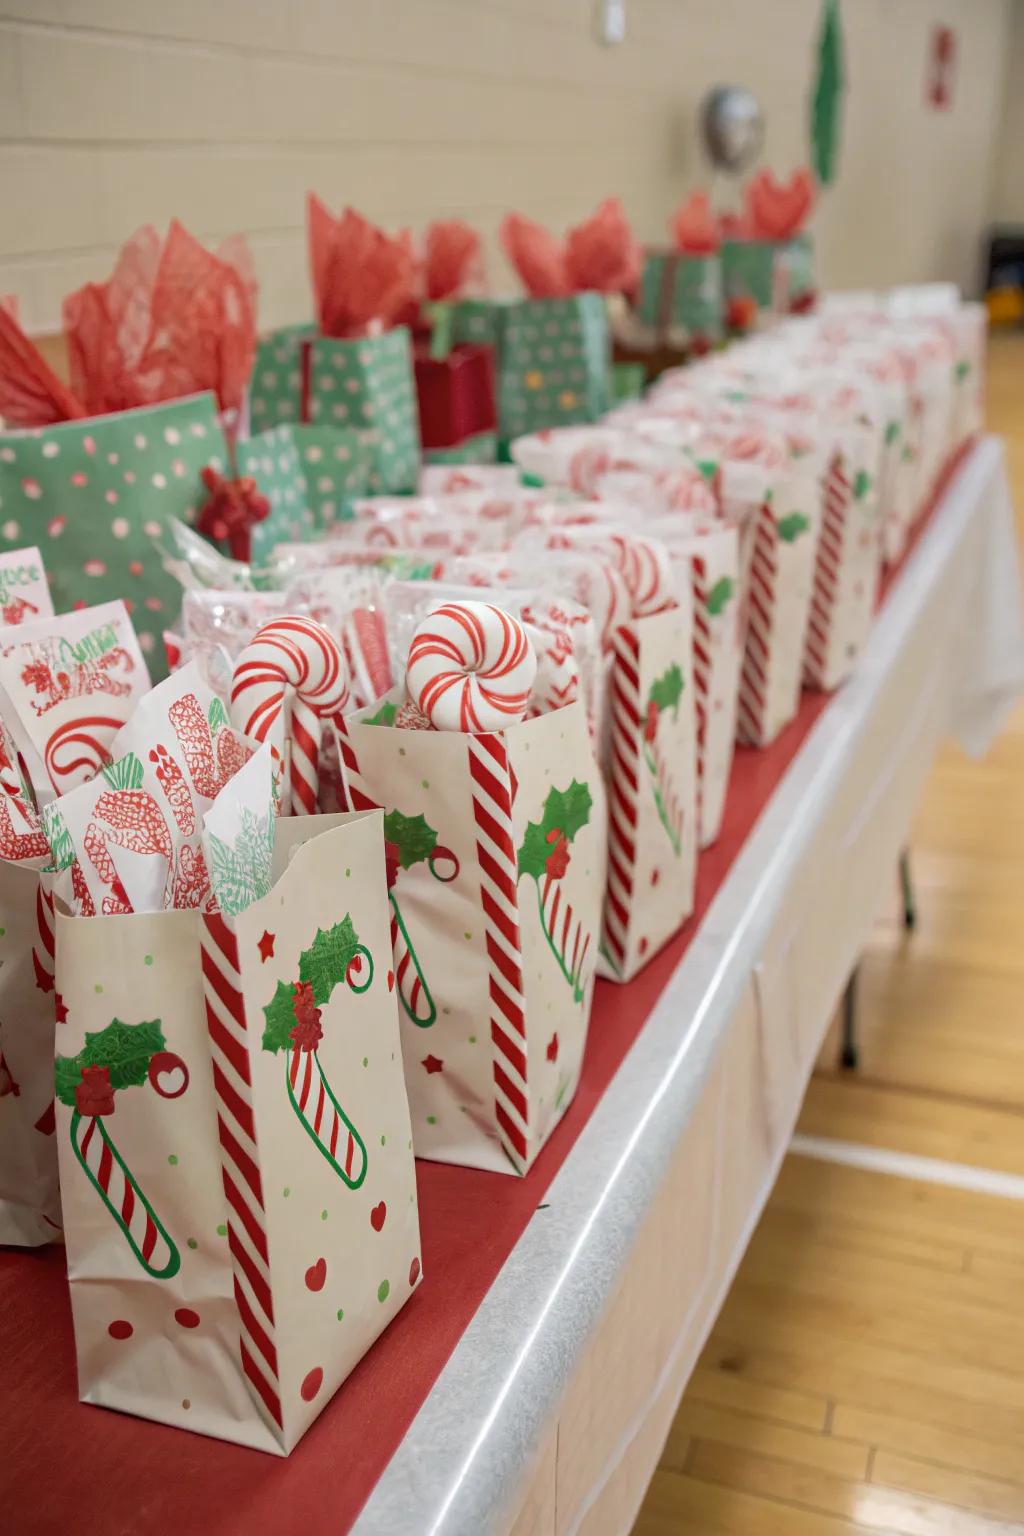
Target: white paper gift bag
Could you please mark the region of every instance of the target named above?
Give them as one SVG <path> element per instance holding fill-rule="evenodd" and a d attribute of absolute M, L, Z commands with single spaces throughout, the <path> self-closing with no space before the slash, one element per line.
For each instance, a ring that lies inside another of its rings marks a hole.
<path fill-rule="evenodd" d="M 691 666 L 693 607 L 690 589 L 680 582 L 678 606 L 650 616 L 632 619 L 615 633 L 610 681 L 610 728 L 606 767 L 608 790 L 608 874 L 601 972 L 623 982 L 631 978 L 676 932 L 693 909 L 697 849 L 695 693 Z"/>
<path fill-rule="evenodd" d="M 421 1263 L 409 1116 L 400 1060 L 379 814 L 288 819 L 243 815 L 233 843 L 219 836 L 218 801 L 206 822 L 222 912 L 208 915 L 182 910 L 111 917 L 57 918 L 57 983 L 67 1011 L 57 1039 L 57 1129 L 81 1398 L 279 1454 L 288 1453 L 419 1282 Z M 274 833 L 275 883 L 265 890 Z"/>
<path fill-rule="evenodd" d="M 56 1143 L 54 1134 L 53 1055 L 55 1004 L 53 965 L 54 942 L 52 905 L 39 870 L 0 856 L 0 1243 L 35 1247 L 60 1237 L 60 1214 Z M 2 841 L 4 805 L 0 800 L 0 837 Z"/>
<path fill-rule="evenodd" d="M 878 435 L 871 430 L 844 424 L 836 429 L 836 451 L 826 471 L 820 533 L 817 540 L 813 588 L 804 644 L 804 682 L 812 687 L 831 691 L 850 674 L 870 630 L 877 594 L 881 555 L 878 521 Z"/>
<path fill-rule="evenodd" d="M 352 804 L 382 804 L 391 869 L 391 924 L 404 1056 L 416 1154 L 427 1159 L 525 1174 L 571 1101 L 578 1082 L 590 1011 L 604 887 L 605 803 L 582 704 L 577 702 L 493 733 L 396 728 L 397 702 L 390 700 L 347 717 L 340 748 Z"/>

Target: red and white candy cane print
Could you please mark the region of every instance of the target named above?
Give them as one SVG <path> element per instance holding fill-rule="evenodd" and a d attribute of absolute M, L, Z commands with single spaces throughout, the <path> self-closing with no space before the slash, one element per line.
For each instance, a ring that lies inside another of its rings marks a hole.
<path fill-rule="evenodd" d="M 641 736 L 641 704 L 639 686 L 639 636 L 635 623 L 619 628 L 613 642 L 614 663 L 611 675 L 611 723 L 608 782 L 608 855 L 604 947 L 615 969 L 621 973 L 625 965 L 635 875 Z"/>
<path fill-rule="evenodd" d="M 776 597 L 778 536 L 774 517 L 769 508 L 763 507 L 759 512 L 754 544 L 749 593 L 746 641 L 739 689 L 738 738 L 742 743 L 758 746 L 764 743 L 766 699 L 772 643 L 772 632 L 776 617 Z"/>
<path fill-rule="evenodd" d="M 805 645 L 804 666 L 806 680 L 812 686 L 824 686 L 828 671 L 832 626 L 838 591 L 847 521 L 853 490 L 842 455 L 836 454 L 826 475 L 822 526 L 817 547 L 811 605 Z"/>
<path fill-rule="evenodd" d="M 203 983 L 217 1108 L 223 1186 L 228 1208 L 228 1244 L 232 1259 L 234 1290 L 240 1330 L 239 1345 L 243 1372 L 275 1425 L 283 1427 L 264 1197 L 252 1106 L 252 1086 L 244 1000 L 242 995 L 237 938 L 221 914 L 207 914 L 201 931 Z"/>
<path fill-rule="evenodd" d="M 525 1007 L 517 891 L 518 867 L 513 831 L 510 764 L 503 738 L 495 733 L 469 736 L 468 753 L 489 975 L 490 1020 L 496 1117 L 500 1142 L 517 1170 L 523 1173 L 528 1159 L 529 1120 L 527 1078 Z"/>
<path fill-rule="evenodd" d="M 437 729 L 487 733 L 521 721 L 525 713 L 537 670 L 537 659 L 523 626 L 516 618 L 491 604 L 473 600 L 443 602 L 418 626 L 410 646 L 406 677 L 407 694 Z"/>
<path fill-rule="evenodd" d="M 693 603 L 693 633 L 692 652 L 696 730 L 696 808 L 699 825 L 701 817 L 705 768 L 708 715 L 709 678 L 711 659 L 711 632 L 707 605 L 709 596 L 706 563 L 701 556 L 695 555 L 690 560 L 691 584 Z"/>
<path fill-rule="evenodd" d="M 340 644 L 324 626 L 307 617 L 286 616 L 264 624 L 237 658 L 232 679 L 231 710 L 232 724 L 244 734 L 263 742 L 291 697 L 289 728 L 290 754 L 288 809 L 294 814 L 314 814 L 317 808 L 318 764 L 323 719 L 338 717 L 349 702 L 348 674 Z"/>

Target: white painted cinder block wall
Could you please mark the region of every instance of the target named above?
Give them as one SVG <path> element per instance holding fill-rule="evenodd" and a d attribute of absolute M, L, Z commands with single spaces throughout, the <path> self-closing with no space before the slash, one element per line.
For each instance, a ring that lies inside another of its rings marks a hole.
<path fill-rule="evenodd" d="M 781 172 L 806 159 L 806 102 L 821 0 L 626 0 L 627 41 L 609 50 L 591 40 L 592 0 L 3 0 L 0 4 L 0 292 L 18 293 L 27 327 L 42 332 L 58 326 L 61 296 L 84 281 L 107 275 L 118 243 L 139 223 L 177 216 L 208 241 L 238 229 L 249 235 L 260 276 L 264 326 L 309 316 L 303 223 L 303 193 L 312 186 L 333 206 L 349 201 L 385 225 L 421 227 L 433 216 L 462 215 L 487 234 L 495 287 L 511 283 L 493 239 L 502 214 L 514 207 L 561 228 L 585 215 L 604 194 L 621 194 L 642 238 L 662 236 L 667 215 L 688 189 L 706 179 L 695 128 L 697 104 L 711 82 L 744 82 L 761 97 L 768 121 L 766 160 Z M 822 273 L 830 287 L 947 277 L 973 285 L 980 237 L 990 210 L 1013 0 L 844 0 L 849 86 L 841 178 L 816 217 Z M 957 27 L 959 52 L 953 109 L 939 114 L 924 106 L 924 80 L 929 29 L 940 21 Z"/>

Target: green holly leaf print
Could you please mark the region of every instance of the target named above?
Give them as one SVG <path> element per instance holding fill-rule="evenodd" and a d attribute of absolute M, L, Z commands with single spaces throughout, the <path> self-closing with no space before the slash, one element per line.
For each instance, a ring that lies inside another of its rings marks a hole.
<path fill-rule="evenodd" d="M 858 500 L 862 499 L 868 493 L 871 483 L 871 478 L 867 471 L 861 469 L 856 475 L 853 488 L 854 497 Z"/>
<path fill-rule="evenodd" d="M 314 1001 L 319 1007 L 327 1003 L 335 986 L 344 981 L 347 969 L 358 948 L 358 940 L 350 915 L 346 914 L 344 919 L 327 930 L 318 929 L 312 945 L 301 953 L 299 969 L 299 980 L 312 983 Z"/>
<path fill-rule="evenodd" d="M 51 870 L 67 870 L 75 861 L 76 856 L 71 837 L 58 801 L 52 801 L 42 807 L 40 814 L 44 833 L 51 850 Z"/>
<path fill-rule="evenodd" d="M 128 753 L 117 761 L 106 764 L 100 770 L 106 782 L 115 790 L 136 790 L 141 788 L 143 783 L 143 765 L 136 754 Z"/>
<path fill-rule="evenodd" d="M 970 365 L 968 361 L 962 359 L 955 364 L 954 377 L 957 382 L 961 382 L 966 378 L 970 371 Z"/>
<path fill-rule="evenodd" d="M 553 848 L 548 835 L 557 831 L 571 844 L 579 830 L 588 823 L 592 804 L 592 796 L 588 785 L 574 779 L 565 791 L 553 788 L 547 793 L 540 823 L 528 823 L 518 855 L 518 873 L 528 874 L 539 880 L 544 873 L 546 862 Z"/>
<path fill-rule="evenodd" d="M 155 1054 L 166 1049 L 160 1020 L 145 1021 L 134 1025 L 127 1024 L 116 1018 L 100 1032 L 87 1032 L 85 1045 L 75 1057 L 57 1056 L 55 1063 L 55 1083 L 57 1098 L 70 1107 L 75 1108 L 75 1090 L 80 1082 L 82 1067 L 100 1065 L 108 1068 L 111 1087 L 116 1090 L 133 1086 L 141 1086 L 146 1082 L 150 1062 Z"/>
<path fill-rule="evenodd" d="M 228 717 L 222 701 L 218 696 L 214 694 L 208 709 L 208 719 L 211 735 L 215 735 L 219 729 L 228 724 Z"/>
<path fill-rule="evenodd" d="M 707 481 L 713 481 L 718 471 L 718 463 L 714 460 L 697 460 L 697 468 Z"/>
<path fill-rule="evenodd" d="M 263 817 L 243 806 L 240 812 L 240 832 L 232 846 L 211 833 L 206 834 L 212 860 L 210 872 L 212 886 L 222 912 L 234 916 L 268 893 L 271 887 L 274 838 L 273 818 L 269 812 Z"/>
<path fill-rule="evenodd" d="M 649 702 L 654 704 L 659 713 L 668 708 L 672 708 L 677 714 L 679 702 L 685 686 L 682 671 L 678 664 L 673 664 L 653 683 L 649 693 Z"/>
<path fill-rule="evenodd" d="M 376 714 L 365 719 L 364 723 L 370 725 L 393 726 L 397 712 L 397 704 L 392 701 L 385 701 Z"/>
<path fill-rule="evenodd" d="M 793 543 L 799 535 L 810 528 L 810 521 L 804 514 L 797 512 L 780 519 L 777 525 L 777 532 L 780 539 L 788 543 Z"/>
<path fill-rule="evenodd" d="M 293 984 L 279 980 L 273 997 L 270 1004 L 264 1006 L 265 1025 L 261 1043 L 264 1050 L 274 1053 L 291 1048 L 290 1034 L 296 1023 L 293 1002 Z"/>
<path fill-rule="evenodd" d="M 735 587 L 733 577 L 723 576 L 712 587 L 708 595 L 706 606 L 709 615 L 714 617 L 722 613 L 733 595 Z"/>
<path fill-rule="evenodd" d="M 386 814 L 384 818 L 384 839 L 393 843 L 398 847 L 400 867 L 406 869 L 429 858 L 437 845 L 437 834 L 422 814 L 408 818 L 396 810 Z"/>
<path fill-rule="evenodd" d="M 891 421 L 886 424 L 884 439 L 886 445 L 890 445 L 897 440 L 900 434 L 900 426 L 898 421 Z"/>

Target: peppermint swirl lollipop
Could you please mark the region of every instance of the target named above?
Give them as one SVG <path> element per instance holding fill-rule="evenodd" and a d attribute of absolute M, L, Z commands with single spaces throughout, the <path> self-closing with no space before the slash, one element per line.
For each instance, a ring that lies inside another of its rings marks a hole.
<path fill-rule="evenodd" d="M 521 622 L 499 608 L 473 599 L 445 602 L 433 610 L 414 632 L 409 654 L 405 684 L 410 698 L 437 729 L 481 733 L 497 731 L 524 719 L 537 668 L 536 658 Z"/>
<path fill-rule="evenodd" d="M 285 740 L 290 748 L 289 783 L 289 808 L 293 814 L 315 814 L 319 781 L 318 762 L 323 719 L 340 715 L 349 701 L 348 672 L 339 643 L 323 625 L 308 617 L 287 616 L 265 623 L 239 655 L 233 673 L 230 714 L 233 726 L 260 742 L 270 737 L 283 752 Z M 283 714 L 285 703 L 290 696 L 289 716 Z"/>

